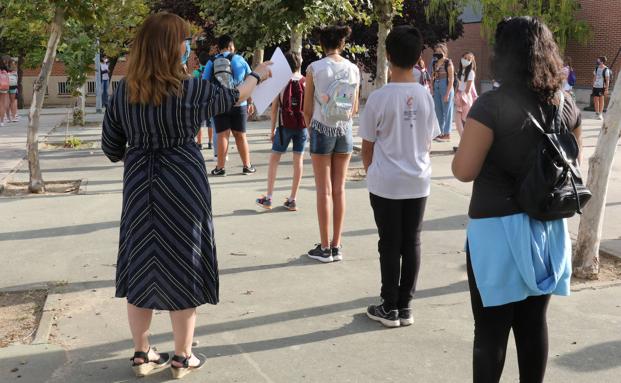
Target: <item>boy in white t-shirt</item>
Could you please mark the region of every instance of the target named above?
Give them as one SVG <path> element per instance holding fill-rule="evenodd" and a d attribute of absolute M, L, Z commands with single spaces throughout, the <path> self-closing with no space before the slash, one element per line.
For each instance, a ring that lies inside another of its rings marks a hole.
<path fill-rule="evenodd" d="M 422 36 L 416 28 L 409 26 L 398 26 L 386 38 L 386 49 L 392 72 L 392 82 L 373 92 L 369 97 L 360 120 L 359 135 L 362 139 L 362 156 L 367 175 L 367 183 L 375 219 L 378 229 L 381 272 L 381 292 L 382 304 L 369 306 L 367 310 L 368 316 L 388 327 L 406 326 L 413 323 L 412 311 L 409 306 L 415 290 L 420 261 L 420 235 L 427 196 L 430 192 L 431 167 L 430 150 L 432 139 L 440 134 L 432 95 L 414 79 L 413 69 L 420 56 L 422 45 Z"/>

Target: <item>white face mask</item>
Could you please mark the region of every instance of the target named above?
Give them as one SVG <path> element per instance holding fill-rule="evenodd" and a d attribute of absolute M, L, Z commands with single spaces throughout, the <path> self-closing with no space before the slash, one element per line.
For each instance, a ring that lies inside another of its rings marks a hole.
<path fill-rule="evenodd" d="M 462 66 L 465 67 L 470 66 L 472 62 L 471 61 L 464 58 L 462 58 L 461 61 Z"/>

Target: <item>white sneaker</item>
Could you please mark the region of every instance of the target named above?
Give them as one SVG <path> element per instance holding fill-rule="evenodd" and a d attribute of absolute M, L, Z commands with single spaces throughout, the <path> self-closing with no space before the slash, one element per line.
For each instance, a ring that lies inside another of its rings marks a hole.
<path fill-rule="evenodd" d="M 601 113 L 599 114 L 598 115 L 598 120 L 604 120 L 603 114 Z"/>
<path fill-rule="evenodd" d="M 5 123 L 4 122 L 0 122 L 0 127 L 4 127 L 5 125 Z"/>

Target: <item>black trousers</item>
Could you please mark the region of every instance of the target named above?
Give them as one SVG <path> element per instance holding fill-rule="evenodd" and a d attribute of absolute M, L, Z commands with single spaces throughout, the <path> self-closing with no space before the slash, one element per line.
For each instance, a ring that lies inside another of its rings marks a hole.
<path fill-rule="evenodd" d="M 407 308 L 414 294 L 420 265 L 420 237 L 424 212 L 427 198 L 397 200 L 387 199 L 371 194 L 370 198 L 379 235 L 378 250 L 380 255 L 381 277 L 381 295 L 386 309 Z"/>
<path fill-rule="evenodd" d="M 484 307 L 476 282 L 472 267 L 469 252 L 467 258 L 467 268 L 472 308 L 475 323 L 473 357 L 473 383 L 495 383 L 499 382 L 503 370 L 509 333 L 512 328 L 517 348 L 520 383 L 543 383 L 548 355 L 548 338 L 546 314 L 551 295 L 532 296 L 522 301 L 491 307 Z"/>

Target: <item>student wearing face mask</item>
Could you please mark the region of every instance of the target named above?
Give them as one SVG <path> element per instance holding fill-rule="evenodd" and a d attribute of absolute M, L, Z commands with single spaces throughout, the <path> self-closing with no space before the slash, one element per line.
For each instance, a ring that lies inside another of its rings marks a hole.
<path fill-rule="evenodd" d="M 109 76 L 109 61 L 107 56 L 103 56 L 100 65 L 101 80 L 102 90 L 102 104 L 105 108 L 108 103 L 108 89 L 110 77 Z"/>
<path fill-rule="evenodd" d="M 596 67 L 594 71 L 593 90 L 592 94 L 595 108 L 596 118 L 603 121 L 603 112 L 605 104 L 605 99 L 608 94 L 611 76 L 611 70 L 606 65 L 607 60 L 606 56 L 600 56 L 596 62 Z"/>
<path fill-rule="evenodd" d="M 454 106 L 454 66 L 452 62 L 448 57 L 448 48 L 446 44 L 439 44 L 434 47 L 434 52 L 433 56 L 435 60 L 433 67 L 433 74 L 432 79 L 433 83 L 432 90 L 436 113 L 441 131 L 441 134 L 435 138 L 436 141 L 445 142 L 450 141 L 450 133 L 452 126 Z"/>
<path fill-rule="evenodd" d="M 463 128 L 469 111 L 477 97 L 476 87 L 474 82 L 476 74 L 476 63 L 474 54 L 471 52 L 466 52 L 461 58 L 457 75 L 458 81 L 457 93 L 455 97 L 455 121 L 457 130 L 461 138 L 463 132 Z"/>

